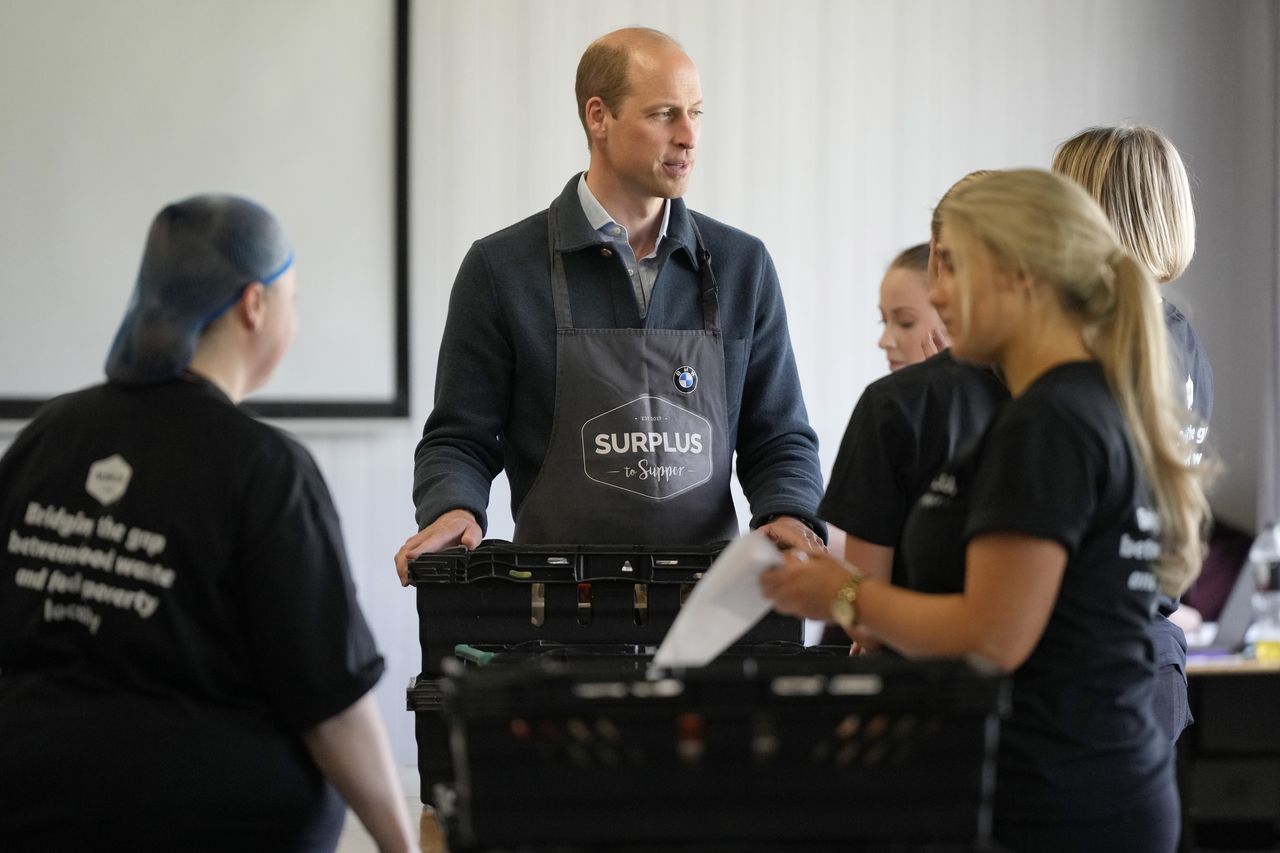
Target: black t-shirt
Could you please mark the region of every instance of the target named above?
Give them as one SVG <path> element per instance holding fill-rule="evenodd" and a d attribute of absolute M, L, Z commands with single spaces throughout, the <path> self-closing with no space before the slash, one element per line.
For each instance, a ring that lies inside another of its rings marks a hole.
<path fill-rule="evenodd" d="M 297 442 L 240 411 L 214 386 L 193 377 L 142 387 L 102 385 L 59 398 L 42 409 L 0 460 L 0 625 L 0 730 L 23 736 L 0 738 L 0 767 L 24 785 L 0 785 L 0 837 L 98 845 L 117 828 L 125 839 L 229 849 L 309 849 L 324 846 L 342 807 L 305 751 L 301 733 L 348 707 L 375 684 L 384 667 L 357 602 L 332 500 L 312 459 Z"/>
<path fill-rule="evenodd" d="M 1169 742 L 1161 736 L 1151 712 L 1155 661 L 1151 627 L 1157 584 L 1150 560 L 1159 553 L 1157 521 L 1120 412 L 1097 362 L 1076 362 L 1051 369 L 1001 410 L 987 432 L 939 473 L 910 515 L 904 538 L 910 586 L 934 592 L 959 592 L 965 575 L 965 550 L 969 540 L 987 533 L 1015 532 L 1058 542 L 1068 550 L 1068 562 L 1047 627 L 1028 659 L 1014 674 L 1013 711 L 1001 730 L 997 780 L 997 819 L 1082 819 L 1112 815 L 1172 784 Z"/>
<path fill-rule="evenodd" d="M 946 350 L 921 363 L 907 366 L 870 384 L 862 394 L 847 426 L 818 515 L 850 534 L 877 545 L 895 547 L 892 581 L 899 586 L 906 583 L 899 543 L 907 515 L 936 472 L 966 442 L 981 434 L 1009 392 L 989 368 L 958 361 Z"/>

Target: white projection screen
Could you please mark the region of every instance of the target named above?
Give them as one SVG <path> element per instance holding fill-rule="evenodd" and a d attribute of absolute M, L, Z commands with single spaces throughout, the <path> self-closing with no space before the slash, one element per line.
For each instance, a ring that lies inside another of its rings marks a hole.
<path fill-rule="evenodd" d="M 271 383 L 247 402 L 254 411 L 274 417 L 393 417 L 408 414 L 406 190 L 407 0 L 5 0 L 0 7 L 0 294 L 9 308 L 0 310 L 0 418 L 26 418 L 45 398 L 102 380 L 102 363 L 131 291 L 150 219 L 165 204 L 200 192 L 230 192 L 254 198 L 277 214 L 290 234 L 298 261 L 300 332 Z"/>

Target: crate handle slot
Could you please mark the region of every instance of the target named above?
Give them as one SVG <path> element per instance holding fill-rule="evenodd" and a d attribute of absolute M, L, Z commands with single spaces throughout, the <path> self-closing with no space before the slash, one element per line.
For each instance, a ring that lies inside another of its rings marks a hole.
<path fill-rule="evenodd" d="M 531 622 L 534 627 L 541 627 L 545 624 L 546 604 L 545 583 L 537 582 L 531 584 Z"/>
<path fill-rule="evenodd" d="M 577 620 L 579 624 L 584 626 L 590 624 L 592 612 L 591 587 L 591 582 L 579 582 L 577 585 Z"/>
<path fill-rule="evenodd" d="M 648 618 L 648 603 L 647 584 L 636 583 L 634 587 L 633 601 L 634 605 L 633 611 L 634 615 L 634 621 L 637 626 L 643 626 L 647 624 Z"/>

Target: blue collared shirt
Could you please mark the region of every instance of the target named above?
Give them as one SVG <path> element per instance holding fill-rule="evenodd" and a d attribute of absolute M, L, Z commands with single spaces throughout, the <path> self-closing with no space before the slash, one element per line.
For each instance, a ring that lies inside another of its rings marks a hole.
<path fill-rule="evenodd" d="M 577 190 L 582 209 L 591 227 L 605 240 L 614 244 L 629 273 L 637 301 L 640 317 L 646 317 L 653 289 L 659 269 L 658 250 L 667 235 L 671 204 L 669 199 L 664 202 L 663 212 L 659 233 L 652 252 L 637 261 L 629 242 L 629 236 L 626 228 L 613 220 L 588 188 L 585 171 L 579 178 Z"/>

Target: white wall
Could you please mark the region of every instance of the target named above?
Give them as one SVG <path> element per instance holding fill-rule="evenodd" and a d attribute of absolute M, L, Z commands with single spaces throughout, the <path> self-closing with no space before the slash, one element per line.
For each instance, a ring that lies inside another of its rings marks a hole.
<path fill-rule="evenodd" d="M 436 353 L 453 275 L 470 241 L 543 208 L 587 158 L 572 93 L 574 67 L 585 44 L 610 28 L 635 23 L 662 28 L 679 39 L 699 65 L 708 112 L 689 201 L 695 208 L 762 236 L 773 253 L 781 275 L 812 422 L 820 434 L 824 467 L 828 471 L 849 413 L 863 386 L 885 370 L 877 349 L 876 287 L 884 265 L 901 247 L 924 240 L 931 207 L 951 182 L 973 168 L 1048 164 L 1055 145 L 1086 125 L 1138 121 L 1160 126 L 1179 144 L 1193 173 L 1201 225 L 1199 253 L 1175 292 L 1195 323 L 1218 371 L 1215 428 L 1229 468 L 1214 499 L 1224 517 L 1253 528 L 1257 479 L 1259 362 L 1270 334 L 1263 321 L 1276 283 L 1276 45 L 1279 14 L 1275 0 L 1211 3 L 1192 0 L 700 0 L 600 3 L 589 0 L 421 0 L 413 6 L 412 295 L 413 415 L 406 424 L 290 424 L 316 453 L 339 505 L 362 600 L 391 666 L 379 694 L 400 760 L 413 762 L 412 720 L 403 709 L 403 685 L 417 667 L 414 597 L 395 583 L 390 557 L 413 526 L 410 490 L 413 446 L 430 404 Z M 495 489 L 492 536 L 510 535 L 506 491 Z M 21 287 L 0 281 L 3 293 L 21 307 Z"/>

